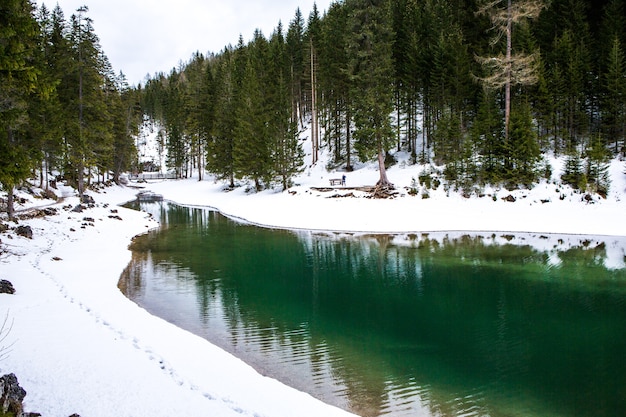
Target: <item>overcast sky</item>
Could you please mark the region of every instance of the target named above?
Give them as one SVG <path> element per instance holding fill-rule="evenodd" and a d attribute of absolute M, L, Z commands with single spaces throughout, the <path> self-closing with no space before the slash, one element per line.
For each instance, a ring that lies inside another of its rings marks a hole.
<path fill-rule="evenodd" d="M 250 40 L 255 29 L 260 29 L 268 38 L 281 20 L 285 30 L 299 7 L 306 22 L 315 2 L 321 15 L 327 9 L 332 0 L 122 0 L 36 0 L 38 7 L 44 2 L 51 11 L 58 3 L 64 12 L 66 20 L 82 5 L 89 6 L 87 16 L 91 18 L 103 49 L 117 74 L 122 70 L 130 83 L 135 85 L 144 81 L 146 75 L 153 75 L 158 72 L 168 72 L 181 61 L 187 62 L 194 52 L 219 52 L 228 44 L 236 45 L 241 33 L 246 42 Z"/>

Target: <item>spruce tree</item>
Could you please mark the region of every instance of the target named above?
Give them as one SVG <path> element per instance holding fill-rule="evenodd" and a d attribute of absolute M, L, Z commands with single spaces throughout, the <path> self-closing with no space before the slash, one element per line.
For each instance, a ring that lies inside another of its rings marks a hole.
<path fill-rule="evenodd" d="M 604 92 L 602 101 L 603 117 L 603 124 L 609 137 L 614 138 L 614 149 L 616 154 L 620 151 L 619 146 L 620 142 L 624 147 L 624 141 L 626 138 L 626 59 L 619 39 L 616 35 L 613 40 L 607 61 L 606 69 L 603 75 L 603 88 Z"/>
<path fill-rule="evenodd" d="M 601 135 L 597 134 L 592 137 L 590 145 L 586 152 L 587 159 L 586 174 L 586 179 L 591 192 L 597 193 L 606 199 L 610 187 L 609 168 L 609 164 L 611 156 Z"/>
<path fill-rule="evenodd" d="M 298 122 L 300 126 L 304 126 L 304 120 L 303 118 L 305 110 L 304 101 L 304 89 L 305 87 L 304 74 L 305 57 L 304 37 L 305 23 L 301 12 L 298 7 L 293 18 L 289 25 L 286 37 L 286 52 L 289 64 L 289 72 L 292 120 Z"/>
<path fill-rule="evenodd" d="M 346 171 L 352 171 L 352 149 L 350 101 L 350 82 L 348 70 L 349 65 L 346 47 L 346 29 L 349 17 L 347 8 L 334 2 L 329 8 L 322 23 L 319 45 L 319 69 L 318 73 L 320 94 L 320 105 L 323 109 L 321 113 L 326 115 L 324 122 L 325 128 L 325 138 L 333 155 L 335 164 L 345 161 Z"/>
<path fill-rule="evenodd" d="M 262 181 L 267 178 L 268 156 L 268 150 L 266 136 L 265 116 L 263 112 L 263 98 L 259 75 L 256 70 L 253 52 L 247 49 L 245 64 L 240 89 L 240 93 L 235 110 L 235 121 L 233 147 L 233 154 L 234 172 L 238 178 L 248 178 L 254 181 L 256 191 L 262 191 Z M 259 44 L 255 46 L 261 48 L 261 40 L 257 38 Z"/>
<path fill-rule="evenodd" d="M 274 80 L 270 93 L 265 95 L 270 99 L 268 106 L 268 112 L 271 116 L 269 122 L 270 156 L 272 177 L 277 177 L 284 191 L 291 186 L 292 177 L 301 171 L 303 162 L 303 152 L 299 140 L 298 120 L 292 117 L 292 102 L 290 98 L 290 73 L 291 66 L 288 62 L 285 42 L 282 32 L 282 26 L 280 24 L 270 39 L 269 50 L 268 78 Z"/>
<path fill-rule="evenodd" d="M 477 115 L 471 128 L 470 133 L 475 148 L 480 156 L 480 177 L 483 183 L 487 183 L 496 184 L 501 182 L 503 178 L 503 174 L 502 169 L 504 164 L 503 149 L 503 127 L 501 114 L 496 102 L 494 94 L 484 90 L 478 109 Z"/>
<path fill-rule="evenodd" d="M 226 48 L 219 57 L 214 60 L 207 70 L 215 73 L 213 77 L 215 86 L 213 94 L 214 100 L 214 121 L 207 147 L 207 170 L 215 175 L 218 179 L 228 181 L 229 187 L 234 188 L 234 165 L 233 154 L 235 121 L 234 116 L 234 84 L 233 53 L 231 49 Z"/>
<path fill-rule="evenodd" d="M 583 162 L 580 153 L 575 149 L 569 151 L 565 160 L 565 163 L 561 179 L 565 183 L 571 185 L 573 188 L 583 190 L 585 189 L 587 183 L 587 179 L 583 169 Z"/>
<path fill-rule="evenodd" d="M 7 204 L 7 210 L 9 218 L 13 218 L 13 189 L 28 177 L 32 164 L 26 132 L 28 103 L 30 95 L 36 92 L 38 72 L 35 60 L 37 44 L 38 27 L 31 2 L 27 0 L 5 0 L 0 8 L 0 135 L 0 183 L 8 195 Z"/>
<path fill-rule="evenodd" d="M 110 73 L 110 66 L 100 47 L 98 38 L 95 32 L 92 20 L 86 16 L 88 8 L 83 6 L 71 17 L 68 35 L 69 57 L 63 50 L 63 58 L 67 64 L 59 88 L 59 94 L 64 106 L 64 117 L 65 125 L 64 134 L 68 149 L 68 161 L 69 176 L 75 180 L 80 196 L 85 190 L 85 177 L 89 169 L 105 159 L 111 148 L 111 119 L 108 110 L 107 98 L 111 91 L 107 85 L 106 73 Z"/>
<path fill-rule="evenodd" d="M 355 129 L 355 146 L 361 160 L 368 160 L 374 156 L 378 158 L 379 174 L 378 187 L 393 187 L 386 174 L 385 159 L 388 149 L 393 146 L 394 135 L 390 117 L 393 110 L 393 75 L 389 4 L 384 0 L 354 0 L 348 3 L 353 9 L 351 23 L 351 38 L 348 45 L 350 60 L 350 73 L 353 91 L 351 92 Z"/>
<path fill-rule="evenodd" d="M 56 89 L 61 78 L 54 63 L 53 42 L 54 33 L 53 16 L 43 4 L 37 16 L 40 29 L 36 59 L 39 72 L 37 79 L 37 87 L 38 93 L 30 96 L 28 110 L 28 128 L 31 139 L 31 156 L 38 166 L 40 175 L 40 186 L 48 190 L 49 182 L 48 173 L 53 170 L 62 154 L 62 138 L 63 134 L 61 104 Z"/>
<path fill-rule="evenodd" d="M 185 99 L 184 86 L 181 73 L 175 69 L 172 69 L 165 87 L 165 92 L 163 108 L 164 108 L 163 114 L 164 124 L 167 134 L 166 142 L 167 152 L 167 157 L 166 164 L 170 170 L 173 170 L 178 178 L 186 177 L 187 173 L 186 169 L 189 159 L 189 149 L 185 127 L 186 118 L 185 109 Z"/>
<path fill-rule="evenodd" d="M 307 70 L 308 68 L 309 89 L 310 111 L 311 117 L 311 143 L 312 147 L 311 158 L 311 164 L 313 165 L 317 163 L 319 157 L 320 141 L 320 130 L 319 119 L 320 115 L 319 102 L 320 97 L 319 90 L 319 81 L 318 72 L 319 74 L 318 52 L 321 35 L 320 18 L 319 12 L 315 3 L 309 16 L 307 28 L 308 60 Z"/>
<path fill-rule="evenodd" d="M 519 184 L 529 189 L 538 179 L 538 172 L 537 168 L 541 158 L 541 152 L 536 137 L 536 132 L 533 127 L 532 117 L 529 105 L 526 103 L 520 103 L 514 110 L 511 115 L 510 138 L 510 147 L 511 155 L 506 159 L 511 162 L 508 177 L 503 179 L 512 187 L 516 189 Z"/>
<path fill-rule="evenodd" d="M 113 180 L 119 184 L 121 174 L 130 170 L 135 164 L 136 149 L 133 138 L 139 134 L 139 127 L 142 120 L 139 102 L 139 92 L 135 89 L 129 87 L 124 74 L 121 71 L 116 79 L 117 85 L 117 94 L 113 101 L 113 150 L 111 171 L 113 171 Z"/>

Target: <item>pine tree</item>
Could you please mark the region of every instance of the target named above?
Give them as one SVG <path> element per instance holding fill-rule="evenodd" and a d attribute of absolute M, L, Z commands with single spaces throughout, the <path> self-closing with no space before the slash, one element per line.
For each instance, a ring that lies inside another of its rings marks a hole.
<path fill-rule="evenodd" d="M 266 41 L 261 34 L 257 31 L 254 44 L 248 45 L 245 55 L 246 60 L 235 112 L 235 122 L 233 146 L 233 153 L 234 171 L 237 177 L 253 179 L 257 191 L 262 190 L 262 181 L 268 177 L 268 160 L 267 127 L 265 121 L 263 94 L 261 83 L 261 74 L 257 71 L 259 63 L 256 59 L 263 55 Z"/>
<path fill-rule="evenodd" d="M 503 132 L 502 117 L 493 94 L 485 91 L 481 99 L 477 115 L 472 126 L 470 133 L 476 149 L 479 155 L 480 167 L 482 182 L 487 183 L 496 184 L 501 182 L 503 178 L 502 170 L 504 165 Z"/>
<path fill-rule="evenodd" d="M 554 96 L 555 110 L 555 150 L 560 151 L 563 147 L 567 153 L 572 153 L 575 147 L 580 145 L 589 128 L 592 115 L 590 104 L 597 100 L 588 93 L 594 84 L 592 75 L 593 71 L 591 48 L 592 42 L 587 14 L 589 4 L 582 0 L 553 0 L 548 8 L 538 19 L 539 42 L 544 56 L 544 63 L 549 76 L 551 88 Z"/>
<path fill-rule="evenodd" d="M 164 108 L 163 116 L 165 129 L 167 133 L 166 143 L 167 151 L 167 157 L 166 164 L 170 170 L 173 170 L 178 178 L 182 178 L 186 176 L 186 169 L 189 159 L 189 148 L 187 138 L 185 134 L 185 124 L 186 120 L 184 96 L 184 86 L 181 73 L 173 68 L 166 83 L 163 108 Z"/>
<path fill-rule="evenodd" d="M 28 177 L 32 165 L 29 146 L 25 132 L 29 96 L 36 92 L 38 72 L 34 60 L 36 55 L 38 27 L 31 2 L 27 0 L 5 0 L 0 8 L 0 68 L 0 183 L 8 195 L 7 204 L 7 210 L 9 218 L 13 218 L 13 189 Z"/>
<path fill-rule="evenodd" d="M 570 185 L 576 189 L 584 190 L 586 186 L 587 180 L 586 176 L 583 170 L 583 162 L 580 153 L 575 150 L 569 151 L 565 161 L 564 169 L 561 178 L 563 182 Z"/>
<path fill-rule="evenodd" d="M 622 47 L 619 39 L 616 35 L 613 40 L 607 61 L 606 69 L 603 75 L 603 85 L 604 93 L 602 103 L 602 107 L 604 111 L 603 123 L 609 136 L 614 138 L 614 143 L 615 153 L 619 152 L 619 143 L 623 145 L 626 138 L 626 61 Z"/>
<path fill-rule="evenodd" d="M 385 159 L 388 149 L 393 146 L 394 136 L 390 118 L 393 108 L 393 82 L 391 37 L 389 11 L 389 4 L 384 0 L 355 0 L 348 3 L 354 8 L 351 23 L 352 36 L 349 42 L 350 70 L 353 92 L 351 93 L 355 128 L 355 147 L 361 160 L 367 160 L 374 156 L 378 157 L 379 173 L 378 187 L 393 187 L 386 174 Z"/>
<path fill-rule="evenodd" d="M 139 134 L 139 127 L 142 121 L 139 102 L 139 93 L 136 89 L 130 88 L 122 71 L 116 79 L 118 93 L 114 100 L 113 127 L 113 149 L 112 162 L 113 180 L 119 184 L 121 174 L 131 169 L 135 162 L 136 149 L 133 138 Z"/>
<path fill-rule="evenodd" d="M 531 188 L 538 178 L 538 172 L 537 167 L 541 159 L 541 152 L 536 139 L 536 133 L 533 127 L 533 123 L 530 108 L 527 103 L 521 103 L 512 113 L 511 117 L 510 136 L 510 143 L 511 155 L 507 158 L 511 163 L 511 170 L 508 177 L 504 179 L 511 187 L 515 188 L 520 184 L 527 188 Z"/>
<path fill-rule="evenodd" d="M 107 105 L 107 95 L 112 91 L 107 86 L 107 70 L 110 74 L 110 65 L 101 49 L 91 19 L 84 15 L 89 11 L 84 5 L 71 17 L 68 38 L 69 52 L 61 51 L 62 59 L 67 63 L 59 88 L 60 98 L 64 105 L 65 136 L 68 153 L 68 167 L 71 172 L 70 176 L 75 179 L 79 194 L 82 195 L 86 187 L 84 182 L 86 171 L 105 159 L 111 148 L 111 121 Z"/>
<path fill-rule="evenodd" d="M 591 192 L 597 193 L 606 199 L 610 186 L 610 180 L 608 171 L 611 155 L 606 146 L 600 134 L 596 134 L 592 138 L 590 145 L 586 152 L 587 159 L 586 174 L 586 178 Z"/>
<path fill-rule="evenodd" d="M 291 186 L 292 177 L 301 171 L 304 156 L 299 141 L 298 119 L 292 117 L 292 101 L 290 97 L 291 66 L 288 62 L 285 42 L 282 32 L 282 25 L 280 24 L 270 39 L 268 77 L 274 81 L 270 93 L 265 96 L 269 99 L 268 112 L 271 116 L 269 122 L 270 156 L 272 176 L 278 178 L 284 190 Z"/>
<path fill-rule="evenodd" d="M 234 115 L 234 87 L 233 51 L 227 47 L 220 56 L 208 67 L 207 72 L 214 68 L 214 114 L 215 118 L 207 147 L 207 171 L 216 175 L 218 179 L 228 181 L 230 187 L 234 188 L 234 163 L 233 158 L 234 134 L 233 129 L 235 124 Z"/>
<path fill-rule="evenodd" d="M 297 121 L 302 127 L 304 124 L 303 116 L 304 116 L 304 55 L 305 51 L 304 44 L 304 20 L 301 11 L 297 8 L 293 20 L 290 22 L 286 38 L 286 51 L 289 62 L 289 67 L 290 91 L 292 107 L 292 120 Z"/>
<path fill-rule="evenodd" d="M 346 29 L 349 17 L 346 8 L 334 2 L 329 8 L 322 23 L 319 46 L 320 49 L 318 71 L 321 112 L 325 117 L 324 123 L 325 129 L 325 139 L 333 153 L 335 163 L 345 162 L 346 171 L 352 171 L 352 149 L 350 99 L 350 82 L 348 70 L 348 57 L 346 49 Z"/>
<path fill-rule="evenodd" d="M 37 87 L 38 93 L 31 96 L 29 100 L 28 117 L 29 121 L 28 128 L 31 139 L 31 156 L 38 166 L 40 175 L 40 186 L 48 190 L 49 183 L 48 174 L 56 165 L 57 159 L 62 155 L 62 131 L 61 104 L 56 89 L 61 77 L 56 69 L 54 64 L 53 43 L 54 30 L 53 17 L 43 4 L 37 16 L 40 29 L 36 59 L 39 72 L 37 79 Z"/>
<path fill-rule="evenodd" d="M 311 127 L 312 157 L 311 164 L 313 165 L 317 163 L 319 157 L 320 139 L 319 112 L 319 96 L 318 73 L 319 69 L 318 60 L 318 49 L 321 36 L 320 33 L 320 18 L 316 3 L 314 3 L 313 9 L 309 16 L 307 27 L 307 34 L 309 50 L 308 56 L 309 60 L 308 64 L 310 84 L 310 96 Z"/>
<path fill-rule="evenodd" d="M 185 126 L 186 135 L 189 136 L 190 162 L 198 168 L 198 180 L 201 181 L 205 167 L 204 159 L 205 149 L 212 123 L 212 103 L 211 94 L 206 83 L 210 80 L 205 80 L 207 73 L 205 69 L 207 66 L 207 61 L 203 55 L 197 51 L 184 69 L 184 101 L 186 117 Z"/>

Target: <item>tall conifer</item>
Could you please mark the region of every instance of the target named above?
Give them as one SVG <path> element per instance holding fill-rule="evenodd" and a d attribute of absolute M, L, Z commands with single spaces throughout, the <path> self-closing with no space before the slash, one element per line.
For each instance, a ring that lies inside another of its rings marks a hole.
<path fill-rule="evenodd" d="M 38 72 L 35 61 L 37 46 L 38 25 L 35 19 L 33 7 L 29 0 L 5 0 L 0 8 L 0 170 L 0 183 L 8 195 L 7 208 L 9 218 L 13 218 L 13 189 L 28 177 L 32 163 L 25 128 L 27 124 L 27 115 L 29 96 L 36 92 Z"/>
<path fill-rule="evenodd" d="M 390 28 L 389 3 L 385 0 L 354 0 L 348 3 L 352 8 L 352 18 L 350 23 L 351 37 L 348 44 L 353 92 L 351 93 L 355 127 L 356 148 L 362 160 L 366 160 L 374 156 L 378 158 L 379 172 L 378 186 L 387 187 L 393 186 L 386 176 L 385 158 L 388 150 L 393 145 L 394 137 L 390 116 L 393 110 L 393 86 L 392 39 Z"/>

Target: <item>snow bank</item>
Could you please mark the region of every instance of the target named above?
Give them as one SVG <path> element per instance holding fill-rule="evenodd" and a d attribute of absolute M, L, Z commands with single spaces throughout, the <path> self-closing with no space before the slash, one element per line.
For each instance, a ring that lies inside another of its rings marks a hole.
<path fill-rule="evenodd" d="M 399 164 L 388 171 L 389 178 L 396 186 L 398 193 L 395 199 L 368 199 L 366 193 L 350 188 L 375 184 L 379 176 L 375 165 L 368 165 L 356 171 L 347 173 L 347 188 L 338 187 L 330 191 L 315 191 L 310 187 L 329 188 L 329 179 L 339 177 L 344 173 L 328 173 L 319 166 L 310 169 L 297 179 L 297 184 L 286 192 L 266 191 L 259 193 L 249 193 L 244 185 L 226 193 L 222 182 L 191 180 L 148 183 L 147 188 L 180 204 L 195 206 L 209 206 L 219 209 L 223 214 L 255 224 L 280 228 L 318 230 L 392 233 L 442 231 L 493 231 L 626 236 L 626 222 L 621 221 L 626 205 L 626 177 L 623 163 L 617 160 L 611 165 L 612 181 L 611 190 L 606 200 L 596 196 L 590 203 L 585 200 L 585 195 L 554 183 L 544 182 L 529 190 L 484 189 L 482 198 L 474 194 L 468 198 L 441 185 L 435 190 L 428 190 L 429 198 L 422 198 L 423 188 L 414 197 L 407 193 L 413 179 L 417 179 L 422 169 L 411 165 Z M 503 200 L 510 195 L 517 200 L 513 203 Z M 355 197 L 342 197 L 350 194 Z"/>

